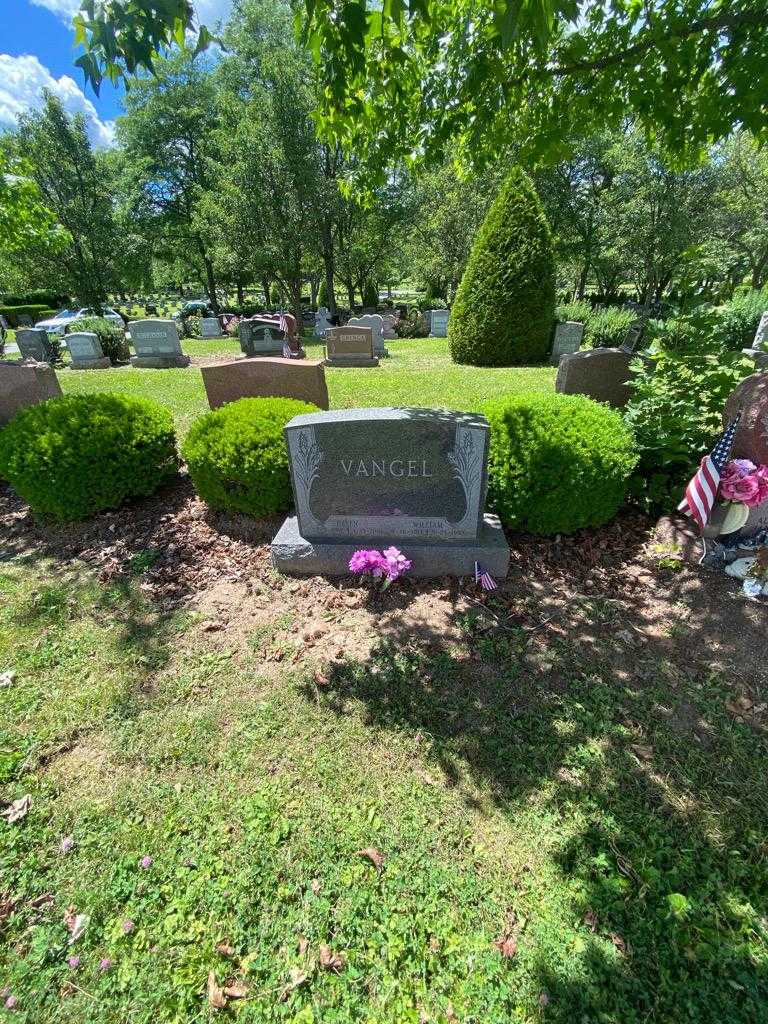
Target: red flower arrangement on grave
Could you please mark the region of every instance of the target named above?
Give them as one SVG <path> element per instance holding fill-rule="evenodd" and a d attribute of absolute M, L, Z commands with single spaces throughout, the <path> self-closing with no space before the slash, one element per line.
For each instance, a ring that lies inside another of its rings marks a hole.
<path fill-rule="evenodd" d="M 748 507 L 755 507 L 760 505 L 768 499 L 768 465 L 762 465 L 758 466 L 746 459 L 736 459 L 727 463 L 720 481 L 720 490 L 722 497 L 728 501 L 744 504 Z"/>

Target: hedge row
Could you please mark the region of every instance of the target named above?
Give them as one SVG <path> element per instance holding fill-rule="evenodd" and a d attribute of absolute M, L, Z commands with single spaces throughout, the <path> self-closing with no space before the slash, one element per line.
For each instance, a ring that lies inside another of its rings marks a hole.
<path fill-rule="evenodd" d="M 60 521 L 77 520 L 150 493 L 177 473 L 178 460 L 171 412 L 148 399 L 108 394 L 59 397 L 21 411 L 0 434 L 0 473 L 38 514 Z M 627 480 L 636 463 L 634 437 L 617 412 L 581 396 L 531 393 L 489 402 L 485 410 L 490 424 L 489 503 L 508 527 L 540 534 L 570 533 L 580 528 L 610 521 L 625 499 Z M 287 510 L 291 503 L 291 485 L 283 428 L 293 416 L 318 410 L 303 402 L 283 398 L 245 398 L 208 413 L 193 425 L 182 449 L 195 489 L 212 508 L 260 517 Z"/>
<path fill-rule="evenodd" d="M 11 328 L 15 328 L 19 326 L 19 317 L 25 315 L 30 316 L 34 322 L 44 319 L 54 315 L 56 311 L 51 309 L 44 305 L 34 304 L 28 305 L 6 305 L 0 306 L 0 313 L 6 320 Z"/>

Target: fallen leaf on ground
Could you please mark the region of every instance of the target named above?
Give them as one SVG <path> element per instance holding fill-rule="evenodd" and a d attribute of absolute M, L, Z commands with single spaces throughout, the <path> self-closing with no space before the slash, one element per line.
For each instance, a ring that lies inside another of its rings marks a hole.
<path fill-rule="evenodd" d="M 316 895 L 321 891 L 321 882 L 317 879 L 312 879 L 310 887 L 312 892 Z"/>
<path fill-rule="evenodd" d="M 636 744 L 632 744 L 631 747 L 632 752 L 641 760 L 648 760 L 652 759 L 654 755 L 654 751 L 652 747 L 646 745 Z"/>
<path fill-rule="evenodd" d="M 384 857 L 378 849 L 371 847 L 356 850 L 356 855 L 369 859 L 374 866 L 379 874 L 380 874 L 383 868 L 384 861 Z"/>
<path fill-rule="evenodd" d="M 69 946 L 82 937 L 89 923 L 89 915 L 85 914 L 79 914 L 75 916 L 70 929 L 71 932 L 69 940 Z"/>
<path fill-rule="evenodd" d="M 233 999 L 242 999 L 246 998 L 249 992 L 248 986 L 241 982 L 233 982 L 233 983 L 225 985 L 223 991 L 226 996 Z"/>
<path fill-rule="evenodd" d="M 292 991 L 304 984 L 307 980 L 308 976 L 306 972 L 297 967 L 292 967 L 289 972 L 289 982 L 283 989 L 280 995 L 280 1002 L 285 1001 Z"/>
<path fill-rule="evenodd" d="M 629 950 L 626 942 L 623 937 L 616 933 L 611 933 L 610 940 L 617 950 L 621 953 L 626 955 Z"/>
<path fill-rule="evenodd" d="M 317 686 L 325 686 L 329 684 L 330 680 L 330 675 L 321 668 L 317 668 L 314 673 L 314 680 Z"/>
<path fill-rule="evenodd" d="M 329 946 L 322 944 L 319 948 L 319 962 L 324 969 L 331 970 L 340 971 L 344 966 L 345 961 L 343 956 L 332 952 Z"/>
<path fill-rule="evenodd" d="M 297 946 L 299 955 L 304 955 L 308 949 L 309 943 L 305 936 L 300 936 L 298 940 Z"/>
<path fill-rule="evenodd" d="M 32 796 L 26 793 L 25 795 L 14 801 L 0 813 L 0 816 L 5 817 L 8 823 L 11 824 L 23 819 L 28 813 L 32 806 Z"/>
<path fill-rule="evenodd" d="M 591 932 L 595 932 L 599 923 L 597 914 L 593 910 L 589 909 L 585 914 L 583 919 L 585 924 L 589 927 Z"/>
<path fill-rule="evenodd" d="M 213 1007 L 219 1009 L 224 1009 L 227 1005 L 227 1000 L 222 988 L 217 984 L 214 971 L 212 969 L 209 973 L 207 983 L 207 996 L 209 1004 Z"/>
<path fill-rule="evenodd" d="M 229 944 L 225 942 L 220 942 L 215 947 L 217 952 L 223 956 L 228 957 L 232 957 L 235 952 L 234 948 Z"/>

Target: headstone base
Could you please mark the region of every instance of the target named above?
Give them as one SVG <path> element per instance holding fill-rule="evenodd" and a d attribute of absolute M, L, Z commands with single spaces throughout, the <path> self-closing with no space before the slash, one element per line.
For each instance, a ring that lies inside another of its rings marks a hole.
<path fill-rule="evenodd" d="M 104 369 L 112 367 L 111 360 L 107 356 L 101 358 L 89 360 L 81 360 L 71 363 L 71 369 L 76 370 L 99 369 Z"/>
<path fill-rule="evenodd" d="M 280 573 L 338 576 L 349 575 L 348 562 L 355 550 L 365 547 L 375 547 L 380 550 L 394 543 L 413 563 L 409 575 L 420 578 L 473 575 L 476 561 L 495 578 L 503 578 L 507 575 L 509 562 L 509 549 L 503 530 L 497 517 L 485 514 L 478 538 L 449 544 L 427 543 L 404 538 L 367 540 L 363 538 L 339 540 L 309 541 L 300 535 L 297 517 L 288 517 L 273 540 L 271 547 L 273 564 Z"/>
<path fill-rule="evenodd" d="M 353 356 L 346 357 L 338 356 L 333 357 L 326 357 L 324 361 L 325 365 L 333 368 L 346 367 L 352 368 L 359 367 L 375 367 L 379 365 L 379 357 Z"/>
<path fill-rule="evenodd" d="M 375 350 L 375 355 L 379 358 L 389 358 L 390 354 L 387 348 L 384 347 L 379 350 Z"/>
<path fill-rule="evenodd" d="M 188 367 L 191 361 L 189 356 L 182 355 L 170 355 L 166 356 L 137 356 L 131 357 L 131 365 L 138 368 L 177 368 Z"/>

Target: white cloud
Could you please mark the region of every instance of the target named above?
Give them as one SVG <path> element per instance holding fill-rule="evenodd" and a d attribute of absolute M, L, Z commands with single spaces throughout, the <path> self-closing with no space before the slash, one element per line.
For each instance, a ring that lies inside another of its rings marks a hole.
<path fill-rule="evenodd" d="M 205 24 L 210 28 L 214 27 L 219 20 L 226 20 L 231 12 L 232 0 L 196 0 L 194 4 L 199 21 Z M 68 23 L 81 7 L 81 0 L 31 0 L 34 4 L 46 8 Z"/>
<path fill-rule="evenodd" d="M 42 102 L 42 90 L 47 89 L 61 100 L 64 109 L 71 113 L 81 112 L 85 115 L 91 142 L 98 147 L 113 145 L 115 130 L 114 122 L 101 120 L 94 105 L 83 93 L 81 89 L 71 77 L 64 75 L 57 79 L 53 77 L 48 69 L 33 55 L 12 56 L 0 53 L 0 128 L 15 126 L 17 115 L 31 108 L 39 108 Z"/>

